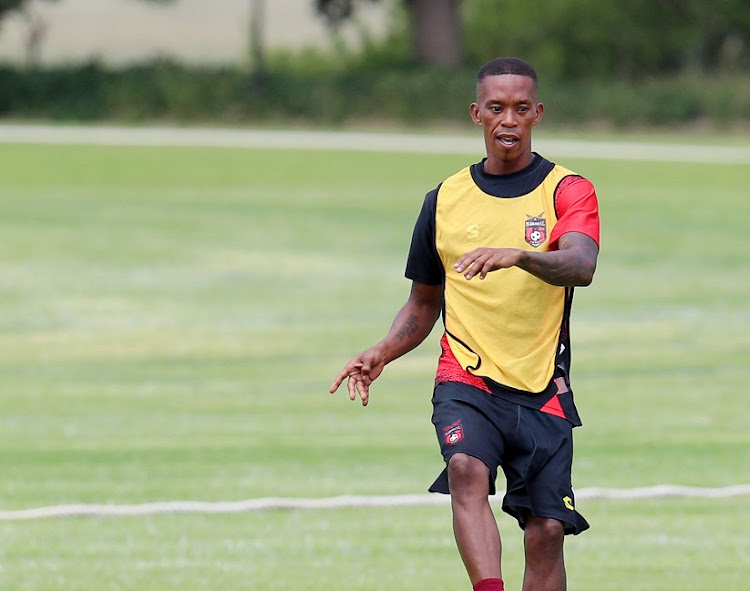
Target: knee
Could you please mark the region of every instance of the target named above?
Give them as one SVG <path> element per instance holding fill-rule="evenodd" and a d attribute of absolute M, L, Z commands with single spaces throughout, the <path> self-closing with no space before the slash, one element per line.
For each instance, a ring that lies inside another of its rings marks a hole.
<path fill-rule="evenodd" d="M 452 495 L 458 493 L 474 491 L 480 492 L 485 495 L 488 494 L 489 482 L 489 469 L 481 460 L 463 453 L 457 453 L 449 459 L 448 468 L 448 473 L 449 485 Z"/>
<path fill-rule="evenodd" d="M 564 539 L 564 528 L 563 523 L 556 519 L 535 517 L 530 517 L 526 524 L 524 537 L 526 549 L 531 552 L 540 551 L 548 552 L 562 547 Z"/>

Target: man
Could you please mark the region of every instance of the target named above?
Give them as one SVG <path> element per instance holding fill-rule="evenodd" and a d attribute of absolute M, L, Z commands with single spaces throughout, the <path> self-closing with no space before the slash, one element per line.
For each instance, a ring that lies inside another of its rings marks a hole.
<path fill-rule="evenodd" d="M 476 101 L 469 106 L 472 120 L 483 129 L 487 158 L 453 175 L 427 195 L 415 227 L 405 275 L 412 280 L 411 293 L 384 340 L 351 359 L 330 386 L 333 394 L 346 378 L 350 398 L 368 404 L 370 386 L 388 363 L 414 348 L 426 338 L 442 311 L 445 327 L 433 398 L 433 421 L 447 467 L 429 490 L 451 494 L 455 540 L 475 591 L 502 591 L 501 541 L 488 496 L 495 493 L 496 468 L 502 467 L 507 482 L 503 510 L 516 518 L 523 531 L 526 560 L 523 591 L 560 591 L 566 588 L 563 548 L 564 534 L 578 534 L 589 526 L 576 510 L 571 483 L 572 429 L 580 424 L 569 383 L 570 357 L 568 325 L 574 287 L 590 285 L 596 267 L 599 247 L 598 203 L 593 185 L 584 178 L 541 157 L 530 149 L 532 128 L 540 122 L 545 107 L 538 101 L 536 72 L 528 63 L 514 58 L 499 58 L 488 63 L 478 72 Z"/>

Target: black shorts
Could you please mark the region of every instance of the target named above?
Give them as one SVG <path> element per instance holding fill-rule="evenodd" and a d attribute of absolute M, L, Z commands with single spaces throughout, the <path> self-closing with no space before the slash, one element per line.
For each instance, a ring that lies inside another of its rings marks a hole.
<path fill-rule="evenodd" d="M 480 459 L 489 468 L 490 494 L 494 494 L 498 467 L 502 467 L 507 485 L 502 507 L 505 512 L 516 518 L 522 530 L 529 516 L 553 518 L 563 522 L 566 534 L 579 534 L 590 526 L 576 510 L 571 481 L 573 451 L 572 424 L 565 419 L 508 401 L 466 384 L 454 382 L 445 382 L 436 386 L 433 397 L 433 421 L 446 465 L 454 454 L 463 453 Z M 446 469 L 428 490 L 435 492 L 450 494 Z"/>

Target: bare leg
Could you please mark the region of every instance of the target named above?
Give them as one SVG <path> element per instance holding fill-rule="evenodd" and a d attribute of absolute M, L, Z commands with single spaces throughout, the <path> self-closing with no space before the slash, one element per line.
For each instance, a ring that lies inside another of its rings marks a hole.
<path fill-rule="evenodd" d="M 495 519 L 489 503 L 489 470 L 481 460 L 459 452 L 450 459 L 448 467 L 449 484 L 452 504 L 454 533 L 459 551 L 472 585 L 486 578 L 501 578 L 501 540 Z"/>
<path fill-rule="evenodd" d="M 526 564 L 522 591 L 566 591 L 566 577 L 563 552 L 564 532 L 563 524 L 555 519 L 532 517 L 528 519 L 525 529 L 524 540 Z"/>

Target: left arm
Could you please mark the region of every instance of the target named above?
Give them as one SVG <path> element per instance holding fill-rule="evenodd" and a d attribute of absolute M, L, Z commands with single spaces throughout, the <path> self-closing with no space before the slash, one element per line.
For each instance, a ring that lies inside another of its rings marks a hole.
<path fill-rule="evenodd" d="M 597 263 L 599 248 L 595 240 L 584 234 L 577 232 L 567 232 L 560 237 L 557 250 L 545 252 L 535 252 L 512 248 L 480 248 L 472 250 L 459 258 L 454 267 L 457 272 L 463 273 L 467 280 L 477 275 L 483 280 L 488 273 L 500 269 L 516 266 L 553 285 L 569 287 L 589 285 L 593 278 Z"/>

